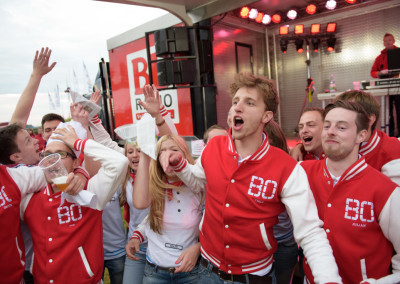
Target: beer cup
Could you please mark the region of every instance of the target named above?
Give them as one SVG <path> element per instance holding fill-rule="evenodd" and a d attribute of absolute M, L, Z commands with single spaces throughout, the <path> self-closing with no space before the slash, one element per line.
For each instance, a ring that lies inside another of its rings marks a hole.
<path fill-rule="evenodd" d="M 61 191 L 63 191 L 67 188 L 68 184 L 66 182 L 68 174 L 68 173 L 61 159 L 61 158 L 60 154 L 56 153 L 49 155 L 44 158 L 40 161 L 39 166 L 43 171 L 46 177 L 47 181 L 52 183 L 56 185 Z"/>

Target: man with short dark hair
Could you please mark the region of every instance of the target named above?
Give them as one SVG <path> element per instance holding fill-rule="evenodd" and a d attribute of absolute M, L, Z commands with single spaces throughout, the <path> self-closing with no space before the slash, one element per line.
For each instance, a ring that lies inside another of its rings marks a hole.
<path fill-rule="evenodd" d="M 324 228 L 326 232 L 339 268 L 339 272 L 344 284 L 359 283 L 400 283 L 400 220 L 397 213 L 400 206 L 400 188 L 387 177 L 368 164 L 364 156 L 359 155 L 360 144 L 367 138 L 370 121 L 368 115 L 361 105 L 353 102 L 338 100 L 326 107 L 322 137 L 322 144 L 326 159 L 315 161 L 307 161 L 300 163 L 307 173 L 311 188 L 317 204 L 319 217 L 324 223 Z M 313 283 L 313 277 L 306 262 L 304 269 L 309 283 Z"/>
<path fill-rule="evenodd" d="M 0 222 L 2 229 L 0 232 L 0 262 L 0 275 L 2 275 L 2 283 L 20 283 L 24 274 L 25 266 L 25 249 L 20 226 L 20 214 L 19 210 L 21 200 L 28 194 L 40 190 L 47 184 L 42 171 L 39 167 L 27 167 L 22 164 L 35 164 L 40 160 L 37 140 L 32 138 L 28 133 L 21 125 L 14 123 L 0 129 L 0 163 L 1 164 L 11 164 L 12 168 L 0 165 Z M 65 191 L 71 194 L 74 194 L 83 188 L 84 184 L 79 178 L 71 174 L 68 179 L 69 186 Z"/>
<path fill-rule="evenodd" d="M 64 118 L 60 115 L 53 113 L 48 113 L 42 117 L 41 125 L 42 127 L 43 133 L 42 135 L 44 140 L 47 142 L 50 137 L 57 127 L 60 122 L 65 122 Z"/>
<path fill-rule="evenodd" d="M 387 176 L 398 185 L 400 185 L 400 141 L 396 138 L 390 137 L 385 133 L 376 129 L 377 122 L 379 118 L 380 110 L 379 102 L 370 94 L 363 91 L 351 90 L 344 93 L 337 97 L 338 100 L 343 100 L 356 102 L 363 106 L 369 117 L 369 125 L 366 139 L 359 149 L 359 153 L 365 156 L 366 162 L 373 167 Z"/>

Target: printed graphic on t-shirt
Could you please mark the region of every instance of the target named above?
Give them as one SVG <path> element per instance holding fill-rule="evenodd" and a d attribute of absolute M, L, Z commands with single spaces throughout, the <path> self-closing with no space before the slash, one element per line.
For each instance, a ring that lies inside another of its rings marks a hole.
<path fill-rule="evenodd" d="M 165 247 L 168 248 L 176 249 L 179 250 L 183 250 L 183 246 L 182 245 L 167 243 L 165 243 Z"/>

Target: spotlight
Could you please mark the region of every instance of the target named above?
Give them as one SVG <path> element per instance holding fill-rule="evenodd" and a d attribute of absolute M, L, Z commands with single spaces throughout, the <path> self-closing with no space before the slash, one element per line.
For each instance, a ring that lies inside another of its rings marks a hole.
<path fill-rule="evenodd" d="M 327 43 L 328 47 L 327 50 L 331 52 L 332 51 L 333 51 L 335 46 L 336 40 L 336 38 L 335 37 L 331 37 L 327 39 Z"/>
<path fill-rule="evenodd" d="M 306 12 L 311 15 L 315 13 L 316 13 L 316 5 L 312 4 L 309 4 L 306 8 Z"/>
<path fill-rule="evenodd" d="M 321 29 L 321 25 L 319 24 L 312 24 L 311 27 L 311 33 L 314 34 L 320 33 Z"/>
<path fill-rule="evenodd" d="M 253 9 L 250 10 L 249 14 L 249 18 L 255 20 L 258 15 L 258 10 L 253 8 Z"/>
<path fill-rule="evenodd" d="M 250 13 L 250 8 L 248 7 L 242 7 L 240 12 L 240 16 L 243 18 L 248 18 Z"/>
<path fill-rule="evenodd" d="M 314 51 L 314 52 L 318 52 L 319 45 L 320 43 L 320 39 L 318 38 L 312 38 L 311 41 Z"/>
<path fill-rule="evenodd" d="M 326 3 L 325 7 L 329 10 L 334 10 L 336 7 L 336 1 L 334 0 L 328 0 Z"/>
<path fill-rule="evenodd" d="M 272 22 L 277 23 L 279 23 L 281 20 L 281 16 L 278 14 L 274 14 L 272 17 Z"/>
<path fill-rule="evenodd" d="M 270 23 L 271 21 L 271 16 L 267 14 L 265 14 L 263 18 L 262 23 L 266 25 Z"/>
<path fill-rule="evenodd" d="M 355 0 L 346 0 L 346 2 L 350 4 L 353 4 L 357 1 Z"/>
<path fill-rule="evenodd" d="M 287 25 L 283 26 L 280 26 L 279 30 L 279 34 L 282 35 L 287 35 L 289 32 L 289 26 Z"/>
<path fill-rule="evenodd" d="M 259 12 L 255 20 L 257 23 L 261 23 L 263 19 L 264 15 L 264 13 Z"/>
<path fill-rule="evenodd" d="M 297 38 L 295 41 L 295 43 L 296 49 L 298 53 L 302 53 L 303 51 L 303 44 L 304 40 L 300 38 Z"/>
<path fill-rule="evenodd" d="M 296 19 L 297 15 L 297 12 L 296 11 L 292 9 L 293 10 L 289 10 L 287 13 L 287 17 L 292 20 Z"/>
<path fill-rule="evenodd" d="M 329 33 L 334 33 L 336 30 L 336 23 L 328 23 L 326 28 L 326 32 Z"/>
<path fill-rule="evenodd" d="M 281 51 L 284 53 L 288 52 L 287 51 L 288 40 L 286 39 L 281 39 L 280 42 Z"/>
<path fill-rule="evenodd" d="M 304 25 L 295 25 L 295 29 L 294 33 L 297 34 L 303 34 L 304 30 Z"/>

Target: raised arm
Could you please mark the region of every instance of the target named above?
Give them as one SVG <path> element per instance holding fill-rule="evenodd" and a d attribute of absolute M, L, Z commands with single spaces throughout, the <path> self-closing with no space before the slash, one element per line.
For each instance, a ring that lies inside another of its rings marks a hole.
<path fill-rule="evenodd" d="M 146 85 L 143 89 L 144 95 L 145 97 L 145 101 L 139 101 L 139 104 L 156 120 L 156 124 L 160 135 L 161 136 L 173 133 L 177 134 L 177 131 L 173 122 L 170 116 L 165 107 L 162 103 L 159 93 L 155 86 Z"/>
<path fill-rule="evenodd" d="M 74 138 L 74 132 L 72 127 L 68 126 L 71 131 L 62 128 L 55 131 L 55 134 L 63 135 L 54 137 L 63 141 L 70 147 L 85 154 L 86 155 L 101 163 L 101 167 L 97 174 L 90 179 L 88 185 L 87 190 L 97 195 L 97 203 L 96 208 L 101 211 L 114 194 L 117 188 L 122 182 L 126 174 L 128 166 L 128 160 L 125 156 L 110 149 L 92 140 L 86 140 L 76 139 L 76 134 Z"/>
<path fill-rule="evenodd" d="M 149 192 L 149 170 L 151 158 L 142 151 L 140 153 L 140 160 L 135 180 L 134 185 L 132 196 L 133 204 L 137 209 L 145 209 L 150 205 L 151 199 Z"/>
<path fill-rule="evenodd" d="M 53 69 L 57 62 L 53 62 L 49 67 L 49 61 L 52 50 L 46 47 L 41 49 L 40 54 L 37 50 L 35 56 L 33 63 L 33 70 L 27 85 L 22 93 L 11 118 L 10 123 L 18 122 L 22 124 L 24 129 L 25 128 L 31 111 L 40 82 L 43 76 L 48 73 Z"/>

